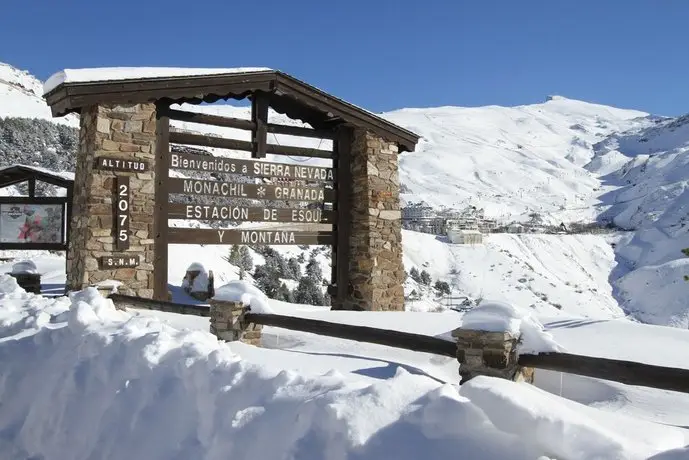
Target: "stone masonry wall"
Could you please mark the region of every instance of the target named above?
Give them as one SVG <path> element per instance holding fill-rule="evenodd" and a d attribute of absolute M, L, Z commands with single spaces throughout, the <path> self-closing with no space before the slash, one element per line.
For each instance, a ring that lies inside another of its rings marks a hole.
<path fill-rule="evenodd" d="M 350 272 L 351 294 L 344 306 L 345 309 L 371 310 L 404 310 L 404 270 L 402 258 L 401 217 L 399 197 L 398 146 L 363 130 L 355 130 L 351 153 L 352 191 L 352 232 L 350 240 Z"/>
<path fill-rule="evenodd" d="M 87 107 L 82 109 L 80 137 L 75 177 L 72 225 L 67 258 L 67 285 L 70 290 L 82 289 L 100 281 L 111 279 L 122 281 L 121 293 L 149 298 L 153 297 L 153 231 L 155 147 L 155 105 L 150 104 Z M 116 175 L 130 176 L 130 248 L 123 252 L 116 252 L 115 247 L 114 195 Z M 127 159 L 143 159 L 148 161 L 148 171 L 141 173 L 101 170 L 94 168 L 94 160 L 99 155 Z M 99 256 L 138 255 L 140 260 L 139 267 L 101 270 L 98 264 Z"/>

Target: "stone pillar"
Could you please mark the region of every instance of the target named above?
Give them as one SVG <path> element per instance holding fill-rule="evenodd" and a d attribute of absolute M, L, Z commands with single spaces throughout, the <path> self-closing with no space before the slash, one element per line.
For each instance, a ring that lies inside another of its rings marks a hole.
<path fill-rule="evenodd" d="M 256 346 L 261 346 L 261 341 L 262 325 L 247 323 L 244 318 L 247 309 L 242 302 L 223 301 L 210 299 L 210 332 L 222 340 L 229 341 L 239 341 Z"/>
<path fill-rule="evenodd" d="M 352 195 L 351 199 L 352 213 L 352 222 L 350 242 L 350 295 L 343 309 L 368 310 L 404 310 L 404 269 L 402 257 L 401 224 L 401 215 L 399 197 L 398 146 L 364 130 L 355 130 L 351 150 Z"/>
<path fill-rule="evenodd" d="M 71 230 L 67 254 L 67 290 L 79 290 L 107 279 L 122 281 L 121 293 L 149 298 L 153 297 L 153 231 L 155 144 L 155 104 L 138 104 L 134 105 L 93 106 L 82 108 L 80 122 L 80 135 L 76 163 Z M 115 250 L 115 183 L 115 175 L 130 176 L 130 248 L 123 252 Z M 99 155 L 130 160 L 145 160 L 149 163 L 147 172 L 121 172 L 94 168 L 94 161 Z M 139 265 L 134 268 L 102 269 L 99 264 L 100 256 L 139 256 Z"/>
<path fill-rule="evenodd" d="M 518 365 L 517 346 L 520 338 L 508 332 L 492 332 L 479 330 L 461 329 L 453 330 L 452 334 L 457 340 L 457 357 L 460 364 L 459 372 L 462 384 L 474 377 L 480 375 L 492 376 L 514 381 L 525 381 L 533 384 L 534 369 L 520 366 Z"/>

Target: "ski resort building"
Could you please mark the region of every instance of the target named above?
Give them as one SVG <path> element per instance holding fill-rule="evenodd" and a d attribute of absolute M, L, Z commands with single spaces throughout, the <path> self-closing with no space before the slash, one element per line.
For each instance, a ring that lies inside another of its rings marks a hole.
<path fill-rule="evenodd" d="M 452 229 L 448 230 L 447 235 L 451 243 L 456 244 L 482 244 L 482 234 L 479 230 L 456 229 Z"/>

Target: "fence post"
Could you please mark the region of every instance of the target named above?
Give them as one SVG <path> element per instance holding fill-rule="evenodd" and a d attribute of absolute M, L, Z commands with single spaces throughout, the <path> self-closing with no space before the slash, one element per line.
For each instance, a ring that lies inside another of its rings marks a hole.
<path fill-rule="evenodd" d="M 210 299 L 210 332 L 222 340 L 229 341 L 238 341 L 257 346 L 261 346 L 261 337 L 262 325 L 248 323 L 245 319 L 245 315 L 249 309 L 241 302 L 225 301 Z"/>
<path fill-rule="evenodd" d="M 460 363 L 459 372 L 462 384 L 476 376 L 483 375 L 501 378 L 514 381 L 524 381 L 528 383 L 533 383 L 534 369 L 518 365 L 517 346 L 520 337 L 507 332 L 498 332 L 464 329 L 458 328 L 451 333 L 457 340 L 457 358 Z"/>

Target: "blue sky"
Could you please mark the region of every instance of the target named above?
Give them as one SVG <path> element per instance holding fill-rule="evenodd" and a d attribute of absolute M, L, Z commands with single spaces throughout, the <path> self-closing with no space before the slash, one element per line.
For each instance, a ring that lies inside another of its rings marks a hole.
<path fill-rule="evenodd" d="M 339 2 L 323 0 L 262 1 L 240 0 L 123 0 L 111 1 L 89 0 L 7 0 L 0 7 L 0 60 L 29 71 L 42 79 L 63 68 L 111 66 L 165 66 L 212 67 L 263 66 L 280 69 L 347 100 L 377 112 L 404 107 L 503 105 L 525 104 L 544 101 L 549 93 L 665 115 L 689 113 L 689 0 L 440 0 L 351 0 Z"/>

